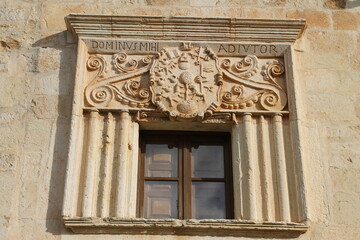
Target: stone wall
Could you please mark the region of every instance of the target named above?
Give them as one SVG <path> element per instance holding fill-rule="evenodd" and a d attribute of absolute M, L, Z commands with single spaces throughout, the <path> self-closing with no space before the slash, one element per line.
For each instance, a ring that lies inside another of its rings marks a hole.
<path fill-rule="evenodd" d="M 64 17 L 70 13 L 134 15 L 263 18 L 302 18 L 307 20 L 308 25 L 303 35 L 295 45 L 297 79 L 300 84 L 302 113 L 305 148 L 306 182 L 310 223 L 310 230 L 297 239 L 335 240 L 344 239 L 360 239 L 360 146 L 360 1 L 321 0 L 149 0 L 3 0 L 0 4 L 0 209 L 0 239 L 189 239 L 189 237 L 157 236 L 75 235 L 63 227 L 61 216 L 65 169 L 69 144 L 70 121 L 75 70 L 76 45 L 66 31 Z M 208 239 L 208 237 L 192 237 L 192 239 Z"/>

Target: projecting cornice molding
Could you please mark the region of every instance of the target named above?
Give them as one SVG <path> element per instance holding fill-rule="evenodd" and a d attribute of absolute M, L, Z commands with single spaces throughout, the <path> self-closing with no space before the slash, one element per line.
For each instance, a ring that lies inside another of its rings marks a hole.
<path fill-rule="evenodd" d="M 163 40 L 190 41 L 232 41 L 253 42 L 272 43 L 276 42 L 289 43 L 293 43 L 301 36 L 306 24 L 306 20 L 282 19 L 252 19 L 230 18 L 209 18 L 187 17 L 171 17 L 149 16 L 123 16 L 103 15 L 71 14 L 64 18 L 68 29 L 75 37 L 101 37 L 126 39 Z"/>

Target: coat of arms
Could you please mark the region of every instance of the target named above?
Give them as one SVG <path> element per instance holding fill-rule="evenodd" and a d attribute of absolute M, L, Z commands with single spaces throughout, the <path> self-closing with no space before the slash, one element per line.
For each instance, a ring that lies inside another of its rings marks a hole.
<path fill-rule="evenodd" d="M 169 47 L 161 50 L 156 59 L 150 71 L 151 81 L 150 89 L 152 92 L 152 101 L 161 110 L 168 113 L 171 118 L 182 119 L 203 119 L 207 114 L 211 115 L 213 110 L 218 106 L 218 99 L 221 83 L 221 77 L 218 60 L 214 53 L 210 49 L 202 47 L 195 47 L 188 43 L 184 43 L 179 47 Z"/>

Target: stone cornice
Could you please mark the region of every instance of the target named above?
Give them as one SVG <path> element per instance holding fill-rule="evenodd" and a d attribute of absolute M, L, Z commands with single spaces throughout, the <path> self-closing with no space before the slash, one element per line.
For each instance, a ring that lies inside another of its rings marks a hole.
<path fill-rule="evenodd" d="M 265 19 L 218 18 L 180 17 L 141 16 L 90 15 L 86 14 L 71 14 L 64 18 L 68 29 L 75 37 L 101 37 L 127 39 L 135 39 L 139 38 L 143 39 L 158 40 L 195 41 L 221 41 L 264 42 L 269 43 L 278 42 L 293 43 L 301 34 L 304 29 L 306 24 L 305 20 L 282 19 L 284 20 Z"/>

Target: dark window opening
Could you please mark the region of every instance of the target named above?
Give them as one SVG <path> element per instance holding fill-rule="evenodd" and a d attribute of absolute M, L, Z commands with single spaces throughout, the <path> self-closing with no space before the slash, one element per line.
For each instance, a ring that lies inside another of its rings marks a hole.
<path fill-rule="evenodd" d="M 233 218 L 233 206 L 231 163 L 230 135 L 227 133 L 208 133 L 180 132 L 144 131 L 140 133 L 140 153 L 139 176 L 138 199 L 138 217 L 153 219 L 164 219 L 168 218 L 179 219 L 229 219 Z"/>

